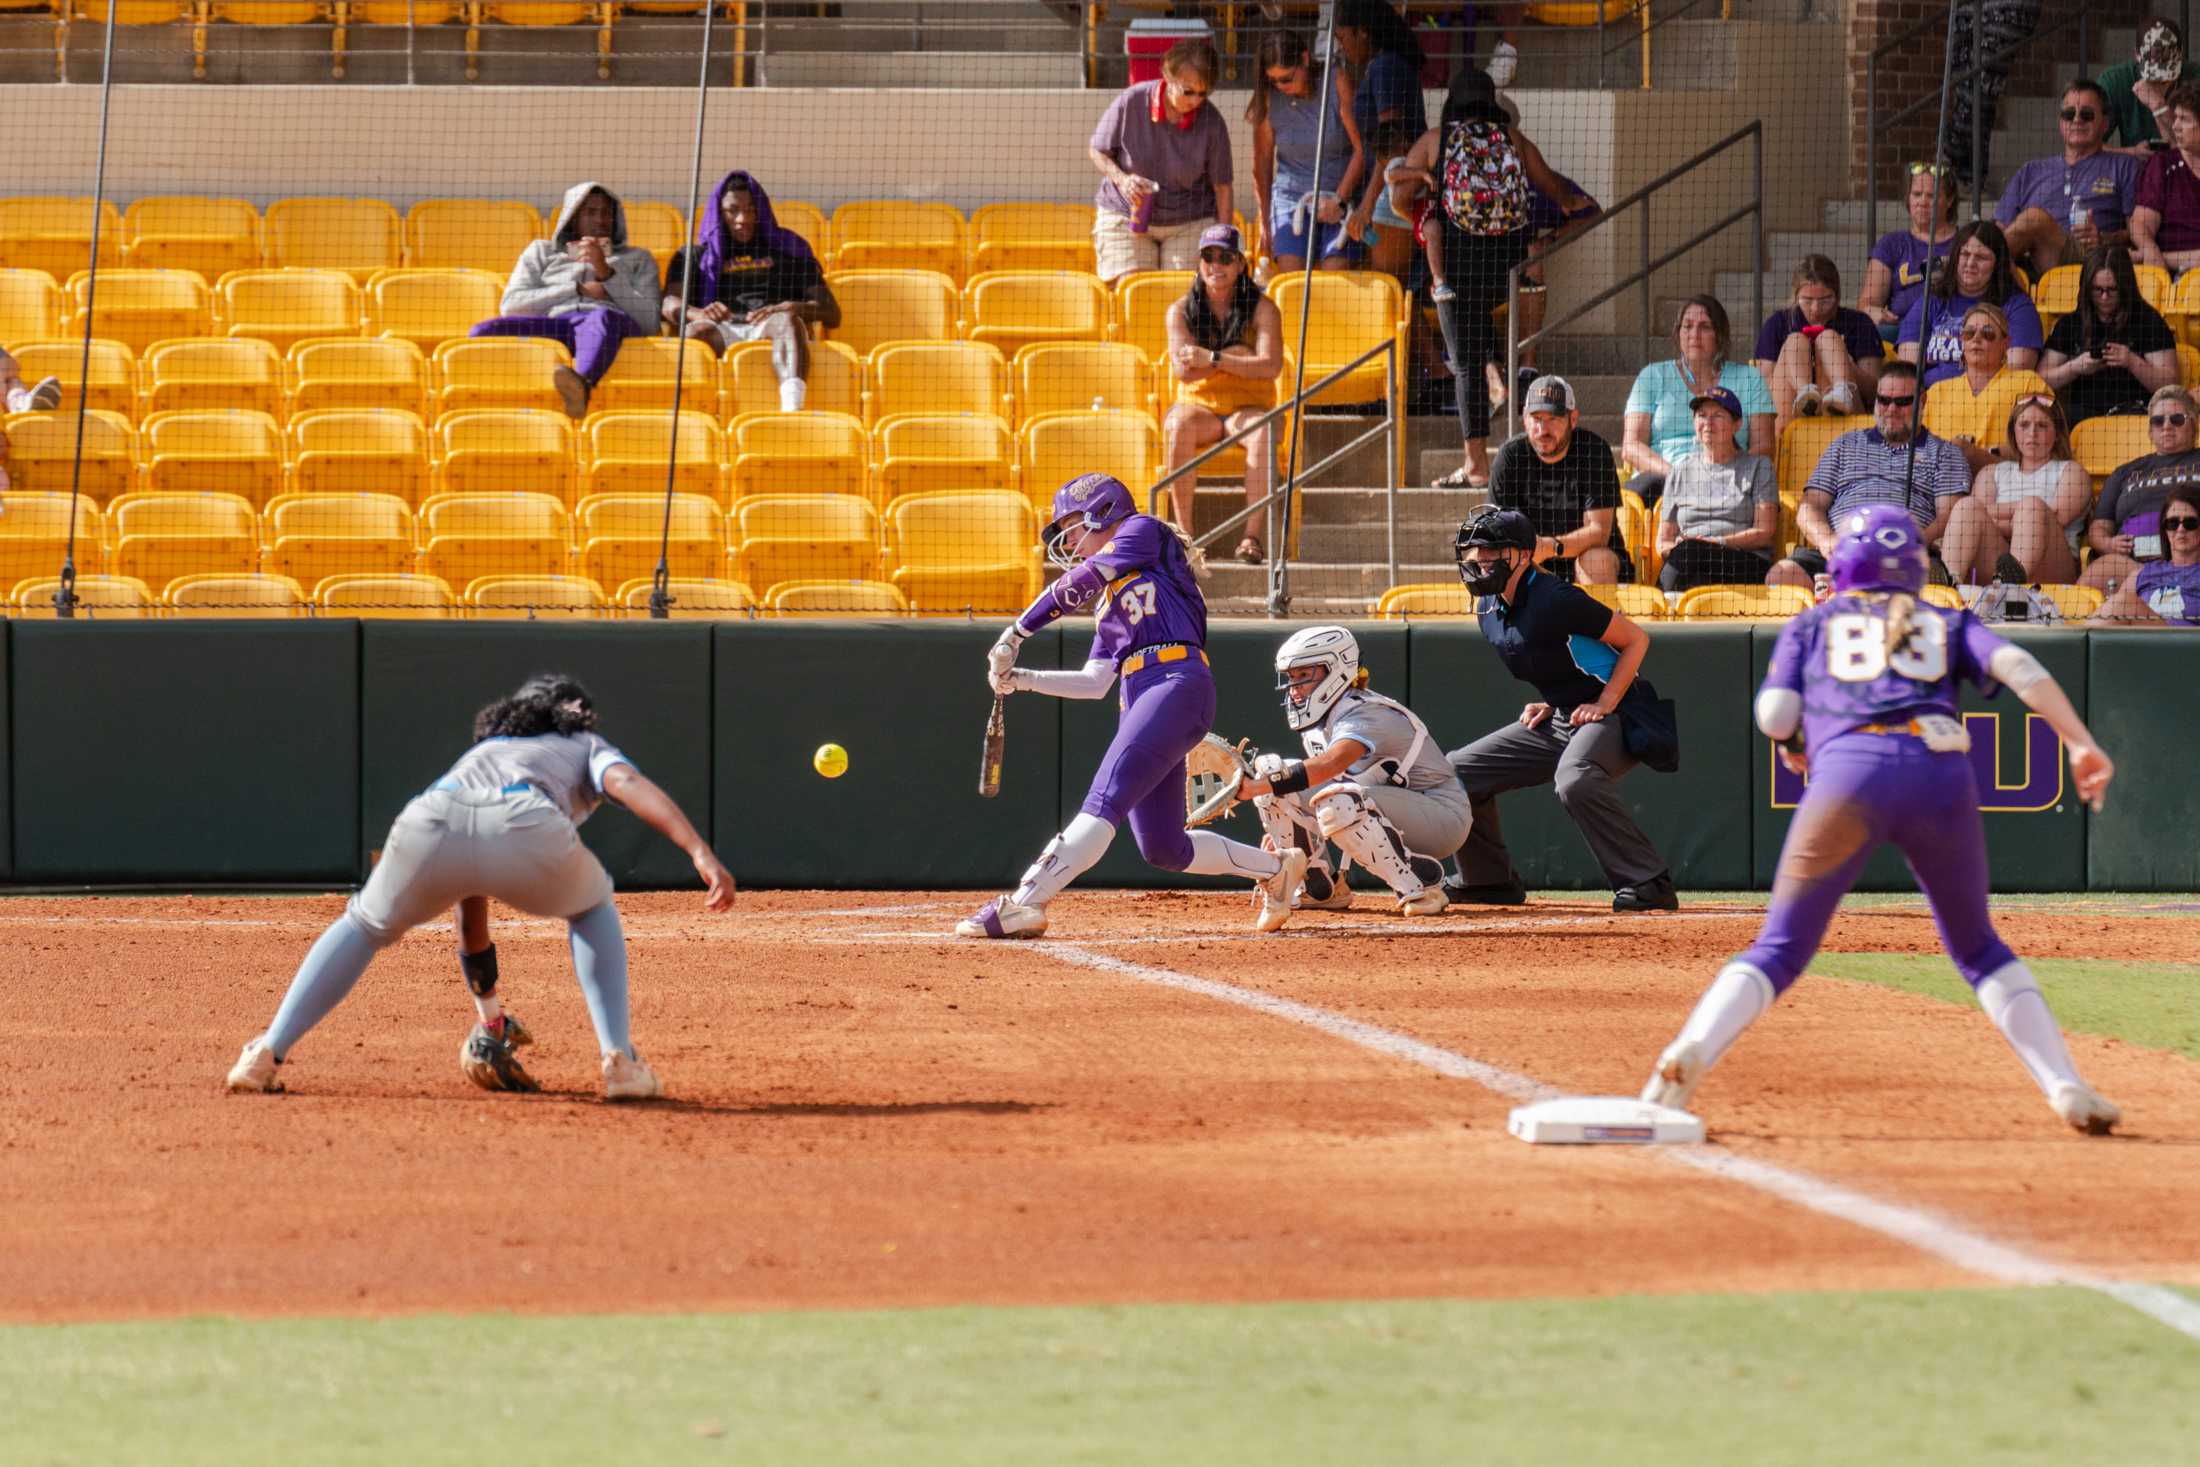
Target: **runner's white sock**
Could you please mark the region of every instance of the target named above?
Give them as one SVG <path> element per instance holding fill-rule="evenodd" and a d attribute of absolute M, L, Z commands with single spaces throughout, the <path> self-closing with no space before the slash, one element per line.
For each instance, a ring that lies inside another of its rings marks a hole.
<path fill-rule="evenodd" d="M 2004 1036 L 2044 1094 L 2051 1096 L 2055 1083 L 2081 1083 L 2058 1026 L 2025 962 L 2015 959 L 1977 983 L 1976 992 L 1982 1007 Z"/>
<path fill-rule="evenodd" d="M 1188 832 L 1195 851 L 1191 862 L 1185 869 L 1188 873 L 1207 875 L 1239 875 L 1261 880 L 1275 875 L 1282 867 L 1278 857 L 1273 853 L 1235 841 L 1211 831 Z"/>
<path fill-rule="evenodd" d="M 1116 831 L 1112 824 L 1080 811 L 1063 831 L 1049 843 L 1037 861 L 1024 874 L 1010 899 L 1018 905 L 1044 907 L 1066 886 L 1102 858 Z"/>
<path fill-rule="evenodd" d="M 493 1025 L 503 1014 L 499 999 L 494 994 L 486 996 L 472 995 L 480 1022 L 485 1026 Z"/>
<path fill-rule="evenodd" d="M 1733 960 L 1720 973 L 1685 1023 L 1678 1040 L 1698 1043 L 1705 1071 L 1714 1065 L 1740 1036 L 1773 1003 L 1775 996 L 1770 980 L 1753 965 Z"/>

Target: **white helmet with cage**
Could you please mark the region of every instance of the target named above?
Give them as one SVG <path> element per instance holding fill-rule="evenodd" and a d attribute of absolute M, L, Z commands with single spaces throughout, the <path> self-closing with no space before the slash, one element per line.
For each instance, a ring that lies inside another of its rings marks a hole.
<path fill-rule="evenodd" d="M 1296 733 L 1319 724 L 1343 695 L 1353 687 L 1359 671 L 1360 653 L 1356 638 L 1342 626 L 1318 626 L 1299 631 L 1286 640 L 1276 653 L 1277 686 L 1288 727 Z"/>

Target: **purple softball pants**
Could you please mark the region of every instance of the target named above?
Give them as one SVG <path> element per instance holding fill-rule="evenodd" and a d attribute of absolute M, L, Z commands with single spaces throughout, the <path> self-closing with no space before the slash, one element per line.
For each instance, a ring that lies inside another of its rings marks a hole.
<path fill-rule="evenodd" d="M 1119 727 L 1098 769 L 1080 811 L 1119 826 L 1127 819 L 1143 859 L 1162 870 L 1183 871 L 1193 859 L 1193 846 L 1185 827 L 1185 756 L 1210 730 L 1215 712 L 1215 690 L 1208 664 L 1196 655 L 1175 662 L 1143 667 L 1124 681 Z"/>
<path fill-rule="evenodd" d="M 476 323 L 468 334 L 473 337 L 517 337 L 546 338 L 561 342 L 573 356 L 575 371 L 593 388 L 613 364 L 625 339 L 649 334 L 622 310 L 610 308 L 578 311 L 555 317 L 507 316 Z"/>

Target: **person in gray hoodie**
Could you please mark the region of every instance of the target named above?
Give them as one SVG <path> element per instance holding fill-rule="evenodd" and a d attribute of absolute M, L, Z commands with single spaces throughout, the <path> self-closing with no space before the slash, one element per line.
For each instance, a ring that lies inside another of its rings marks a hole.
<path fill-rule="evenodd" d="M 616 195 L 593 180 L 568 189 L 550 240 L 529 243 L 513 269 L 501 301 L 502 316 L 473 326 L 469 335 L 539 337 L 561 341 L 573 355 L 573 365 L 554 368 L 553 380 L 568 414 L 577 420 L 585 415 L 592 389 L 614 362 L 625 338 L 651 334 L 658 316 L 660 293 L 654 257 L 646 250 L 629 244 L 624 207 Z"/>

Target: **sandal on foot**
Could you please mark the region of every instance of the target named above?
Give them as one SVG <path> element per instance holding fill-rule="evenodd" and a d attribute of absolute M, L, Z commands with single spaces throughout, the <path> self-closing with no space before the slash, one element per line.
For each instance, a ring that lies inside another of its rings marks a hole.
<path fill-rule="evenodd" d="M 1264 549 L 1258 537 L 1249 535 L 1242 538 L 1233 552 L 1235 559 L 1244 564 L 1257 566 L 1265 561 Z"/>
<path fill-rule="evenodd" d="M 1462 464 L 1459 468 L 1432 482 L 1431 487 L 1441 489 L 1488 488 L 1487 476 L 1476 478 L 1467 465 Z"/>

